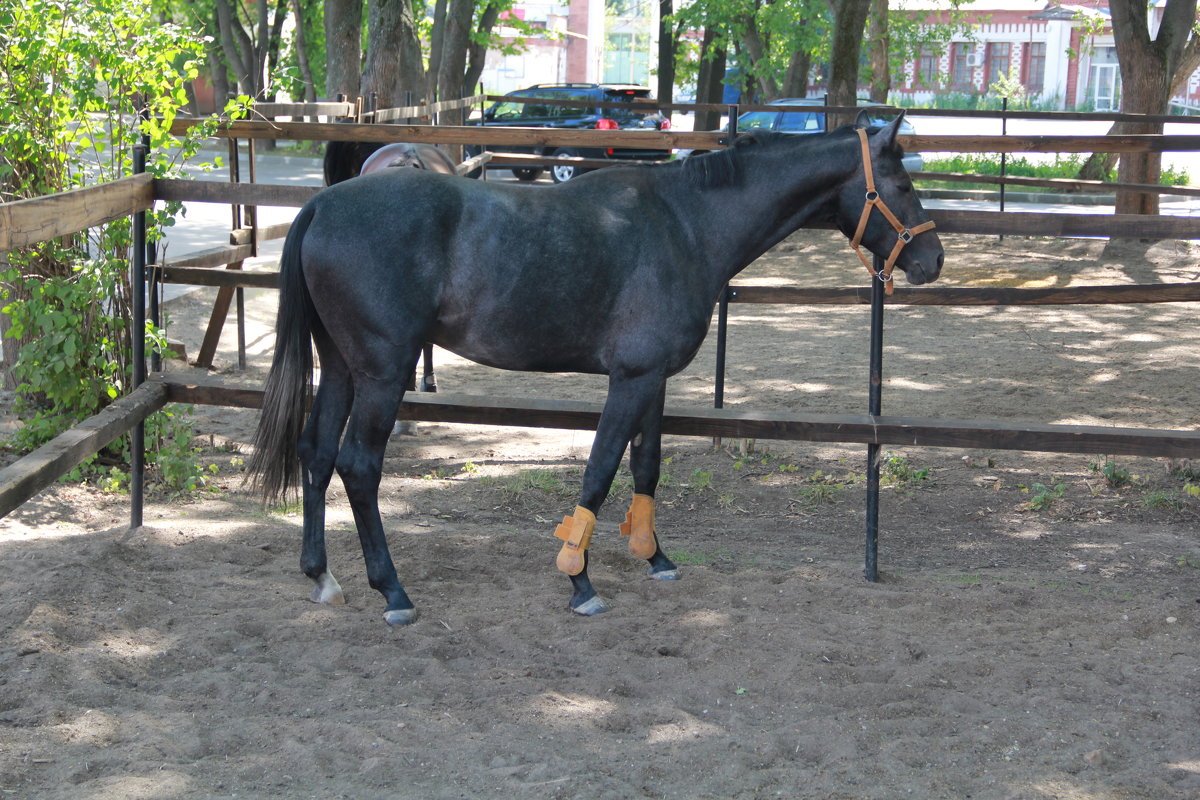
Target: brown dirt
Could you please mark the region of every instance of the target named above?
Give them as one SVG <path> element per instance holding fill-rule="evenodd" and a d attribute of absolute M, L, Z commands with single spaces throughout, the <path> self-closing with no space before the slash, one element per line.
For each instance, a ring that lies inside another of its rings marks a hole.
<path fill-rule="evenodd" d="M 238 487 L 254 413 L 227 409 L 195 409 L 204 462 L 217 465 L 209 490 L 184 499 L 153 495 L 141 530 L 127 530 L 128 498 L 81 486 L 55 486 L 0 524 L 0 791 L 4 796 L 49 798 L 345 797 L 350 798 L 1043 798 L 1180 800 L 1200 797 L 1200 549 L 1197 499 L 1186 493 L 1191 466 L 1118 458 L 1105 477 L 1103 457 L 914 448 L 890 453 L 882 507 L 881 584 L 862 581 L 863 447 L 668 438 L 659 532 L 685 574 L 677 584 L 649 582 L 614 532 L 629 498 L 623 474 L 593 544 L 593 579 L 615 610 L 586 621 L 566 612 L 567 580 L 553 570 L 552 523 L 572 508 L 590 437 L 585 433 L 428 424 L 391 442 L 381 496 L 397 566 L 423 617 L 406 630 L 384 626 L 381 599 L 368 587 L 344 496 L 335 480 L 329 517 L 331 565 L 348 592 L 349 607 L 313 606 L 297 568 L 299 516 L 265 512 Z M 1194 399 L 1200 343 L 1192 304 L 1095 308 L 898 308 L 888 314 L 884 411 L 914 415 L 1187 428 L 1200 426 Z M 733 306 L 729 402 L 756 407 L 859 413 L 866 404 L 866 309 Z M 1049 285 L 1196 280 L 1197 255 L 1182 246 L 1103 248 L 1097 243 L 961 237 L 948 243 L 948 285 Z M 864 279 L 845 246 L 826 233 L 801 233 L 779 247 L 745 274 L 745 279 L 840 286 Z M 442 388 L 473 393 L 600 399 L 602 380 L 498 373 L 440 355 Z M 261 380 L 271 339 L 272 297 L 249 293 L 251 380 Z M 173 332 L 194 355 L 212 296 L 201 292 L 172 304 Z M 709 403 L 712 343 L 671 387 L 670 403 Z M 230 341 L 220 351 L 224 372 L 232 361 Z"/>

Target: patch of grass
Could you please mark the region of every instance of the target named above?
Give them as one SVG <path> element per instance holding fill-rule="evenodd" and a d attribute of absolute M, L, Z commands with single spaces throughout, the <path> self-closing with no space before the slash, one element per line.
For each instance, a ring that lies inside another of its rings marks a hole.
<path fill-rule="evenodd" d="M 1148 508 L 1167 511 L 1176 512 L 1180 511 L 1184 508 L 1184 504 L 1178 494 L 1172 491 L 1159 490 L 1146 493 L 1143 498 L 1143 502 Z"/>
<path fill-rule="evenodd" d="M 1193 553 L 1189 553 L 1177 558 L 1175 562 L 1177 566 L 1194 569 L 1200 569 L 1200 555 Z"/>
<path fill-rule="evenodd" d="M 852 484 L 855 478 L 853 474 L 848 473 L 845 478 L 840 479 L 833 475 L 818 470 L 804 480 L 804 485 L 798 490 L 798 499 L 805 508 L 813 508 L 821 504 L 836 502 L 848 486 Z"/>
<path fill-rule="evenodd" d="M 1047 510 L 1053 505 L 1054 501 L 1062 497 L 1066 491 L 1066 485 L 1062 483 L 1055 484 L 1052 488 L 1042 483 L 1035 482 L 1029 488 L 1022 488 L 1022 492 L 1030 492 L 1030 498 L 1024 506 L 1030 510 L 1041 511 Z"/>
<path fill-rule="evenodd" d="M 1137 477 L 1111 460 L 1106 460 L 1103 464 L 1095 463 L 1090 465 L 1091 470 L 1100 474 L 1109 488 L 1119 488 L 1131 485 Z"/>
<path fill-rule="evenodd" d="M 726 551 L 720 550 L 711 552 L 700 550 L 672 550 L 668 552 L 668 557 L 678 565 L 707 566 L 722 558 L 728 558 L 730 554 Z"/>
<path fill-rule="evenodd" d="M 534 492 L 558 498 L 566 498 L 574 495 L 575 491 L 566 484 L 560 474 L 554 470 L 534 469 L 527 469 L 508 476 L 494 477 L 486 476 L 480 479 L 483 485 L 497 488 L 511 499 L 519 500 Z"/>
<path fill-rule="evenodd" d="M 929 467 L 915 468 L 906 457 L 887 452 L 881 466 L 881 485 L 885 486 L 904 487 L 927 480 L 929 476 Z"/>

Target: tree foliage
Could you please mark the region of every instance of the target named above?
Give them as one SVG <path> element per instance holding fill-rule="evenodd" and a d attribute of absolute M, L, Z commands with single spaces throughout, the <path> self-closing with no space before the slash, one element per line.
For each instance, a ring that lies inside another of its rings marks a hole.
<path fill-rule="evenodd" d="M 205 47 L 200 37 L 148 15 L 137 0 L 0 0 L 0 186 L 3 200 L 33 197 L 121 177 L 132 172 L 132 149 L 146 136 L 152 149 L 147 171 L 163 178 L 178 173 L 182 160 L 194 154 L 210 129 L 198 129 L 182 141 L 169 135 L 169 127 L 187 98 L 185 84 L 197 76 Z M 18 435 L 19 445 L 28 448 L 39 444 L 100 409 L 130 387 L 132 336 L 145 336 L 151 348 L 163 344 L 158 330 L 131 331 L 131 298 L 127 274 L 132 232 L 126 217 L 81 234 L 10 253 L 2 275 L 3 321 L 8 326 L 6 356 L 18 393 L 18 406 L 26 425 Z M 177 208 L 169 207 L 151 216 L 152 234 L 171 224 Z"/>

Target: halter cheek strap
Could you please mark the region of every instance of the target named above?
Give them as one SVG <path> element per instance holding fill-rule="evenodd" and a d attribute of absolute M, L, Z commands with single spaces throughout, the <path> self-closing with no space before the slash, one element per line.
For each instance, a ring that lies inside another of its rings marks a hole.
<path fill-rule="evenodd" d="M 876 191 L 867 135 L 865 129 L 856 129 L 861 142 L 866 184 L 865 204 L 850 245 L 873 276 L 884 282 L 885 294 L 892 295 L 893 289 L 892 274 L 896 260 L 904 247 L 917 235 L 934 228 L 936 223 L 930 220 L 908 229 L 888 207 Z M 886 261 L 882 270 L 877 273 L 861 248 L 861 241 L 867 226 L 871 212 L 874 207 L 878 209 L 897 232 L 898 238 Z"/>

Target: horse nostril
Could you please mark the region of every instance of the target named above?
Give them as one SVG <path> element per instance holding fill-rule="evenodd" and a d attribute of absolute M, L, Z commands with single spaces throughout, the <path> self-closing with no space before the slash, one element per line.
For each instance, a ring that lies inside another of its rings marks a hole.
<path fill-rule="evenodd" d="M 936 267 L 939 274 L 942 269 L 944 262 L 944 252 L 938 254 L 936 262 Z"/>

